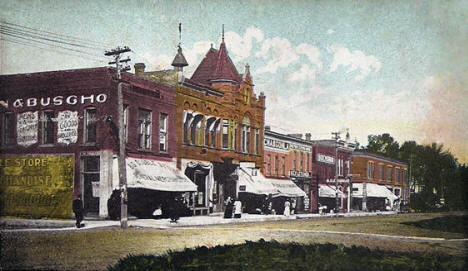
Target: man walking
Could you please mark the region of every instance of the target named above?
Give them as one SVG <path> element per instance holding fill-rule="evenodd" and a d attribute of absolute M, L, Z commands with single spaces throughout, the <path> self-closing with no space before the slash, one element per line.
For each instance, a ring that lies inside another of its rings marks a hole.
<path fill-rule="evenodd" d="M 83 220 L 83 207 L 81 198 L 81 194 L 74 200 L 73 201 L 73 211 L 75 215 L 76 223 L 76 227 L 79 228 L 83 227 L 86 225 L 81 223 Z"/>

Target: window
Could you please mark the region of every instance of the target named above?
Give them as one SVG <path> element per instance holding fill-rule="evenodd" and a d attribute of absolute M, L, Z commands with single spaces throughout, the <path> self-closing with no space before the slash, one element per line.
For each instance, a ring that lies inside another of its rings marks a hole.
<path fill-rule="evenodd" d="M 15 117 L 14 113 L 10 112 L 6 112 L 1 115 L 0 130 L 1 128 L 1 136 L 0 141 L 1 139 L 1 145 L 4 146 L 12 145 L 15 141 L 15 133 L 14 135 L 15 129 Z"/>
<path fill-rule="evenodd" d="M 124 131 L 124 135 L 125 143 L 128 143 L 128 105 L 124 105 L 123 118 Z"/>
<path fill-rule="evenodd" d="M 271 156 L 269 153 L 266 157 L 266 166 L 267 164 L 266 173 L 267 175 L 271 175 Z"/>
<path fill-rule="evenodd" d="M 250 124 L 248 118 L 244 118 L 242 127 L 241 136 L 241 142 L 242 152 L 247 153 L 251 152 L 250 151 Z"/>
<path fill-rule="evenodd" d="M 367 172 L 368 178 L 369 180 L 373 180 L 374 178 L 374 164 L 372 162 L 368 162 L 367 165 Z"/>
<path fill-rule="evenodd" d="M 190 123 L 192 119 L 192 114 L 185 111 L 184 110 L 183 117 L 184 121 L 183 128 L 183 142 L 187 144 L 188 142 L 188 138 Z"/>
<path fill-rule="evenodd" d="M 395 168 L 395 183 L 398 184 L 399 183 L 400 171 L 400 170 Z"/>
<path fill-rule="evenodd" d="M 257 128 L 253 129 L 255 130 L 254 145 L 254 153 L 257 154 L 259 153 L 259 129 Z"/>
<path fill-rule="evenodd" d="M 303 152 L 300 152 L 300 170 L 302 173 L 304 168 L 303 167 L 304 157 Z"/>
<path fill-rule="evenodd" d="M 250 92 L 248 88 L 246 90 L 245 88 L 244 96 L 244 100 L 246 104 L 248 104 L 250 99 Z"/>
<path fill-rule="evenodd" d="M 293 156 L 292 159 L 293 157 L 292 165 L 293 163 L 292 167 L 293 165 L 293 170 L 296 171 L 297 170 L 296 163 L 296 151 L 293 152 Z"/>
<path fill-rule="evenodd" d="M 279 174 L 279 163 L 278 163 L 279 161 L 278 156 L 275 156 L 274 159 L 275 175 L 278 176 Z"/>
<path fill-rule="evenodd" d="M 285 156 L 281 157 L 281 176 L 285 176 L 285 157 L 283 157 Z"/>
<path fill-rule="evenodd" d="M 391 167 L 387 167 L 387 171 L 386 178 L 387 182 L 391 182 L 392 178 L 392 169 Z"/>
<path fill-rule="evenodd" d="M 306 156 L 306 164 L 307 172 L 310 172 L 310 153 L 307 153 Z"/>
<path fill-rule="evenodd" d="M 351 169 L 350 162 L 348 159 L 346 162 L 347 171 L 347 175 L 351 174 Z"/>
<path fill-rule="evenodd" d="M 139 109 L 138 114 L 138 126 L 139 124 L 138 133 L 138 147 L 141 149 L 151 149 L 151 111 L 146 110 L 142 109 Z"/>
<path fill-rule="evenodd" d="M 198 114 L 193 117 L 193 121 L 191 122 L 190 133 L 190 144 L 195 145 L 202 146 L 204 138 L 202 134 L 202 128 L 201 130 L 202 121 L 204 121 L 204 117 L 202 114 Z"/>
<path fill-rule="evenodd" d="M 54 142 L 54 124 L 53 120 L 54 116 L 54 112 L 52 111 L 46 111 L 42 112 L 41 122 L 42 126 L 41 135 L 41 143 L 44 144 L 53 144 Z"/>
<path fill-rule="evenodd" d="M 159 150 L 162 152 L 167 152 L 167 139 L 168 141 L 167 134 L 167 123 L 168 115 L 164 113 L 162 113 L 160 114 L 159 125 Z"/>
<path fill-rule="evenodd" d="M 222 148 L 227 149 L 228 147 L 228 139 L 229 133 L 228 135 L 229 124 L 228 120 L 223 120 L 222 133 Z"/>
<path fill-rule="evenodd" d="M 218 128 L 220 120 L 218 118 L 214 123 L 211 134 L 211 147 L 216 148 L 216 140 Z"/>
<path fill-rule="evenodd" d="M 234 137 L 233 147 L 232 149 L 237 151 L 238 149 L 238 124 L 236 123 L 234 123 L 234 135 L 233 139 Z"/>
<path fill-rule="evenodd" d="M 338 162 L 337 166 L 338 166 L 337 170 L 337 174 L 338 176 L 342 176 L 343 170 L 343 159 L 338 159 L 337 162 Z"/>
<path fill-rule="evenodd" d="M 383 165 L 380 165 L 379 163 L 378 168 L 378 178 L 379 180 L 383 180 Z"/>
<path fill-rule="evenodd" d="M 84 142 L 87 143 L 96 143 L 96 135 L 97 117 L 97 113 L 95 108 L 87 108 L 89 109 L 85 109 L 84 124 Z"/>

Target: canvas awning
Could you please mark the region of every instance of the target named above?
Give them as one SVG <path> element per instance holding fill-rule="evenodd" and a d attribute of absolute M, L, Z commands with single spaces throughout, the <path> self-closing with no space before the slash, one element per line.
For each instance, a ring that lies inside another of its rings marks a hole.
<path fill-rule="evenodd" d="M 177 169 L 174 163 L 161 161 L 133 158 L 126 158 L 127 182 L 127 188 L 144 188 L 153 190 L 175 192 L 180 192 L 197 191 L 197 186 L 186 176 Z M 113 172 L 113 176 L 114 180 L 118 180 L 118 166 L 117 159 L 114 159 Z"/>
<path fill-rule="evenodd" d="M 263 176 L 258 169 L 254 168 L 247 168 L 239 167 L 237 171 L 238 175 L 238 182 L 239 192 L 246 192 L 248 193 L 270 195 L 268 194 L 274 195 L 278 194 L 278 190 L 272 185 L 270 181 Z"/>
<path fill-rule="evenodd" d="M 332 198 L 336 198 L 336 190 L 335 188 L 328 185 L 322 184 L 324 185 L 319 185 L 319 197 Z M 343 197 L 344 196 L 342 192 L 339 189 L 338 191 L 338 195 L 339 197 Z"/>
<path fill-rule="evenodd" d="M 367 197 L 387 198 L 391 200 L 395 200 L 399 197 L 395 195 L 387 188 L 385 186 L 372 183 L 367 183 L 366 186 L 366 191 Z M 352 196 L 356 198 L 362 198 L 363 196 L 363 183 L 353 183 L 352 185 L 353 189 L 353 193 Z"/>
<path fill-rule="evenodd" d="M 288 179 L 266 179 L 270 181 L 273 186 L 277 189 L 279 193 L 275 196 L 296 197 L 301 197 L 306 196 L 306 193 L 295 184 L 295 183 Z"/>

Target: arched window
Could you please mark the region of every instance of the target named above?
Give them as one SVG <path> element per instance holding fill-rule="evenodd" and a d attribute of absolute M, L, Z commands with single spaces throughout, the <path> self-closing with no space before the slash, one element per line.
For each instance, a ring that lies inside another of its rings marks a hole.
<path fill-rule="evenodd" d="M 243 121 L 242 121 L 241 140 L 241 146 L 242 152 L 247 153 L 251 152 L 250 151 L 250 122 L 248 118 L 249 117 L 244 117 Z"/>
<path fill-rule="evenodd" d="M 244 92 L 244 100 L 246 104 L 249 104 L 250 98 L 250 89 L 248 88 L 246 88 Z"/>
<path fill-rule="evenodd" d="M 203 116 L 202 114 L 198 114 L 193 117 L 193 121 L 191 122 L 190 131 L 190 144 L 195 145 L 199 145 L 204 143 L 200 142 L 199 143 L 201 127 L 201 122 L 203 118 Z"/>

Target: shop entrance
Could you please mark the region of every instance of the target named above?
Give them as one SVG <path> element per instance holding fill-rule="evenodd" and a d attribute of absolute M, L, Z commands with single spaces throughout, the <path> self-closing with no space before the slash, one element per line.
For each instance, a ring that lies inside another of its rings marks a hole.
<path fill-rule="evenodd" d="M 83 184 L 83 192 L 82 197 L 84 206 L 84 210 L 86 214 L 91 215 L 95 214 L 96 216 L 99 212 L 99 196 L 100 174 L 100 156 L 83 156 L 81 159 L 82 176 Z"/>

